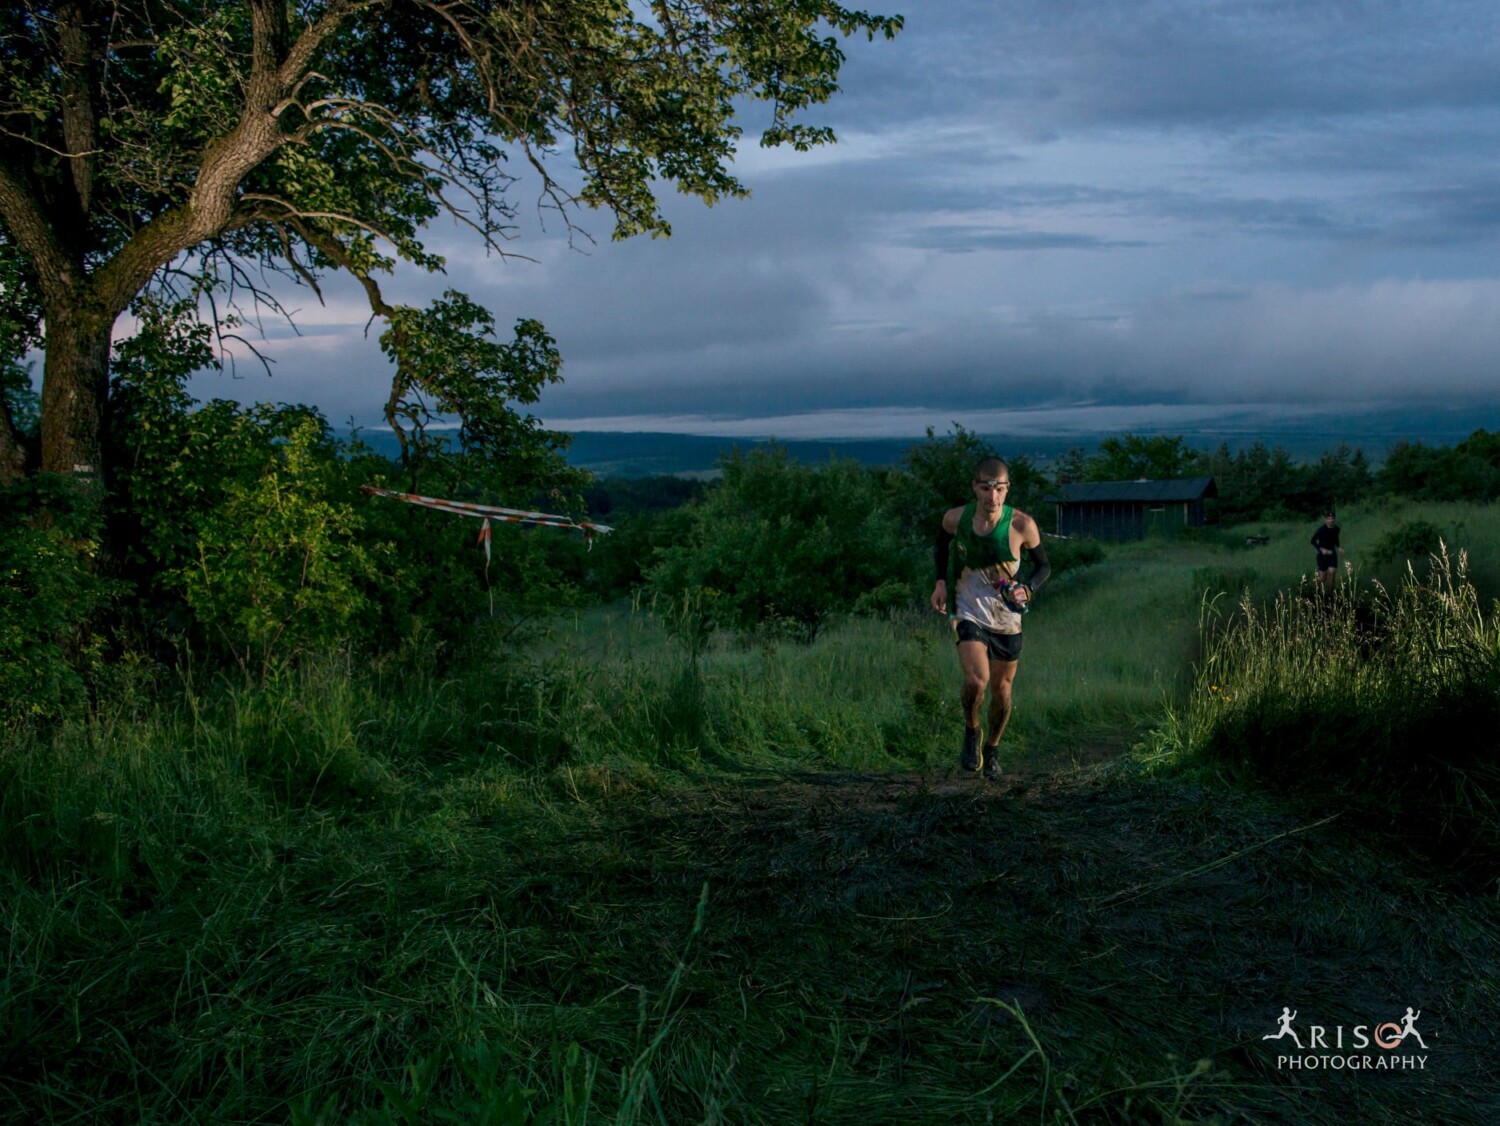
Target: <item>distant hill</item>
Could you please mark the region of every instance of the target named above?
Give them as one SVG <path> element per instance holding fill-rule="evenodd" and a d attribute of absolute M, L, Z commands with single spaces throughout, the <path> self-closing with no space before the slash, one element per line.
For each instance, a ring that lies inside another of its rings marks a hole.
<path fill-rule="evenodd" d="M 1479 428 L 1500 429 L 1500 407 L 1469 409 L 1389 409 L 1344 417 L 1327 414 L 1288 417 L 1276 425 L 1223 423 L 1219 425 L 1135 428 L 1137 433 L 1181 434 L 1192 448 L 1211 449 L 1226 441 L 1234 451 L 1258 441 L 1283 446 L 1296 460 L 1309 461 L 1343 442 L 1362 448 L 1372 463 L 1379 464 L 1392 444 L 1401 439 L 1449 446 Z M 568 454 L 569 463 L 601 476 L 635 478 L 658 475 L 713 476 L 720 459 L 734 449 L 746 450 L 770 444 L 769 440 L 655 432 L 608 432 L 584 431 L 575 433 Z M 924 439 L 916 435 L 909 437 L 777 441 L 798 462 L 821 462 L 833 457 L 854 459 L 870 467 L 896 464 L 907 449 Z M 1024 455 L 1042 468 L 1074 446 L 1093 450 L 1109 432 L 1029 436 L 987 435 L 1002 456 Z M 394 457 L 399 450 L 393 435 L 382 426 L 360 431 L 361 438 L 380 453 Z"/>
<path fill-rule="evenodd" d="M 737 449 L 744 451 L 773 444 L 771 440 L 721 437 L 655 432 L 584 432 L 575 433 L 567 455 L 570 464 L 601 476 L 635 478 L 659 475 L 715 476 L 720 459 Z M 897 463 L 908 448 L 925 439 L 918 437 L 776 441 L 793 459 L 806 463 L 823 462 L 835 457 L 856 460 L 867 466 L 885 466 Z M 1069 447 L 1098 440 L 1072 437 L 1022 440 L 999 437 L 992 440 L 1003 455 L 1023 454 L 1042 464 L 1064 453 Z M 394 458 L 399 448 L 393 435 L 387 430 L 371 428 L 360 432 L 361 439 L 378 452 Z"/>

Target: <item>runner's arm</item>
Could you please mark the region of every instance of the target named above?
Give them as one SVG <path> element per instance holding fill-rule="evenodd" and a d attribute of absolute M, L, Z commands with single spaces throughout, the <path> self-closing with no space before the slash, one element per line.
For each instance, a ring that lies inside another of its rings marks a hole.
<path fill-rule="evenodd" d="M 945 582 L 948 573 L 950 549 L 953 536 L 944 525 L 940 523 L 935 538 L 933 555 L 935 571 L 935 577 L 938 582 Z"/>
<path fill-rule="evenodd" d="M 1052 569 L 1044 547 L 1039 538 L 1037 544 L 1029 548 L 1031 571 L 1023 583 L 1034 593 L 1040 589 L 1050 576 Z"/>
<path fill-rule="evenodd" d="M 946 584 L 952 538 L 957 534 L 959 516 L 963 512 L 962 508 L 954 508 L 945 512 L 937 532 L 934 543 L 934 565 L 937 579 L 929 602 L 935 611 L 946 614 L 948 594 Z"/>
<path fill-rule="evenodd" d="M 1051 573 L 1051 567 L 1042 543 L 1040 529 L 1033 518 L 1023 513 L 1017 513 L 1021 522 L 1016 525 L 1021 534 L 1021 546 L 1030 552 L 1031 573 L 1021 582 L 1032 592 L 1038 590 L 1047 580 Z"/>

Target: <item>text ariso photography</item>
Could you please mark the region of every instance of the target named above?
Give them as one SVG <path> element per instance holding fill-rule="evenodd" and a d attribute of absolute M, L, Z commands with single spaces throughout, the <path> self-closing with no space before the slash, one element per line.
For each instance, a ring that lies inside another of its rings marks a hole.
<path fill-rule="evenodd" d="M 1297 1054 L 1277 1054 L 1277 1069 L 1380 1070 L 1424 1070 L 1426 1065 L 1428 1047 L 1415 1026 L 1422 1013 L 1408 1006 L 1402 1018 L 1353 1026 L 1309 1024 L 1299 1030 L 1295 1023 L 1299 1014 L 1285 1005 L 1277 1019 L 1277 1031 L 1261 1036 L 1266 1041 L 1292 1040 Z M 1415 1054 L 1405 1050 L 1409 1039 L 1425 1054 Z"/>

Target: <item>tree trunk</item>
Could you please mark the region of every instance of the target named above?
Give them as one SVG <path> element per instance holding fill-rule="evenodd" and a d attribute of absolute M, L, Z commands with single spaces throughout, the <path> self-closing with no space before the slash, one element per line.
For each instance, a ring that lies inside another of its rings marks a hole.
<path fill-rule="evenodd" d="M 8 410 L 3 403 L 0 403 L 0 486 L 12 484 L 24 475 L 25 467 L 25 451 L 20 438 L 16 431 Z"/>
<path fill-rule="evenodd" d="M 42 471 L 60 474 L 102 486 L 104 469 L 102 464 L 103 436 L 113 318 L 88 308 L 46 308 L 45 362 L 41 409 Z"/>

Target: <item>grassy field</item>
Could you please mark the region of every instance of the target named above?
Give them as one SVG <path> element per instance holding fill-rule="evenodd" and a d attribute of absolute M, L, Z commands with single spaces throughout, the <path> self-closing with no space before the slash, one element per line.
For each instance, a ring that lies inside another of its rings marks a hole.
<path fill-rule="evenodd" d="M 218 683 L 148 684 L 54 730 L 16 741 L 0 759 L 0 1114 L 35 1121 L 649 1123 L 1208 1122 L 1493 1121 L 1500 1094 L 1487 1032 L 1500 1020 L 1500 918 L 1493 892 L 1447 888 L 1421 860 L 1366 836 L 1353 813 L 1282 799 L 1161 738 L 1165 721 L 1196 703 L 1204 599 L 1267 598 L 1297 582 L 1312 556 L 1301 526 L 1268 526 L 1269 546 L 1245 548 L 1243 530 L 1118 548 L 1103 565 L 1059 576 L 1030 615 L 1003 784 L 957 776 L 958 672 L 942 620 L 925 613 L 843 623 L 806 646 L 716 635 L 689 647 L 645 607 L 611 606 L 564 617 L 516 652 L 482 636 L 467 660 L 439 668 L 422 642 L 372 668 L 334 657 L 255 690 Z M 1311 1023 L 1355 1025 L 1420 1008 L 1432 1058 L 1411 1074 L 1283 1071 L 1265 1042 L 1283 1004 Z M 1456 507 L 1340 513 L 1353 562 L 1394 523 L 1421 517 L 1452 531 L 1487 585 L 1500 540 L 1491 512 Z"/>

